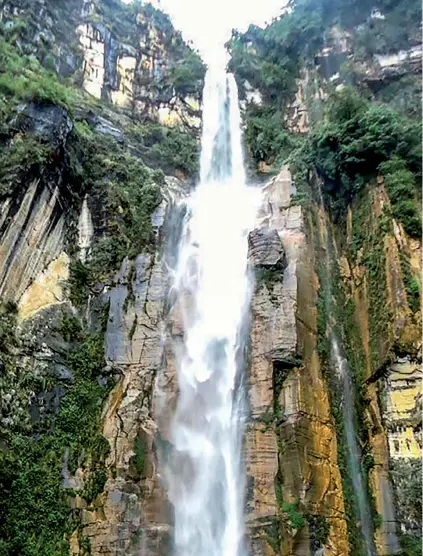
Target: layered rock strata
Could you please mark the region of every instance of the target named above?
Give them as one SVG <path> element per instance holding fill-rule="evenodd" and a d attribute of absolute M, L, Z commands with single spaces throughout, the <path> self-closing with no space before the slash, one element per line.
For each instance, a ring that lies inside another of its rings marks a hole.
<path fill-rule="evenodd" d="M 264 188 L 262 206 L 259 216 L 261 229 L 250 234 L 250 259 L 256 270 L 257 284 L 252 303 L 251 364 L 249 375 L 249 395 L 251 415 L 246 436 L 246 458 L 248 483 L 247 518 L 251 538 L 253 554 L 311 554 L 310 531 L 308 526 L 296 530 L 286 513 L 287 504 L 298 504 L 303 512 L 324 517 L 328 524 L 328 535 L 324 542 L 325 554 L 344 555 L 349 554 L 340 474 L 337 464 L 336 436 L 331 417 L 327 391 L 320 371 L 316 345 L 316 307 L 318 283 L 314 273 L 312 250 L 306 239 L 306 227 L 301 207 L 291 205 L 292 183 L 289 171 L 285 168 Z M 284 267 L 268 266 L 266 276 L 266 263 L 278 262 L 287 258 Z"/>

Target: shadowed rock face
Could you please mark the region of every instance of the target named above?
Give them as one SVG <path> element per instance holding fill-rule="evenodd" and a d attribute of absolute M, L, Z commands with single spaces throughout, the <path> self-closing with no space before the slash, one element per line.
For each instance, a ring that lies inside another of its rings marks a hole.
<path fill-rule="evenodd" d="M 103 435 L 109 440 L 111 448 L 107 461 L 108 468 L 116 470 L 108 478 L 104 491 L 100 496 L 94 512 L 82 510 L 82 520 L 84 524 L 84 534 L 90 538 L 93 554 L 134 555 L 142 554 L 156 556 L 168 553 L 170 542 L 171 514 L 159 474 L 157 452 L 165 448 L 164 434 L 154 408 L 160 396 L 160 383 L 156 379 L 163 374 L 164 358 L 164 336 L 167 320 L 167 302 L 169 283 L 166 261 L 167 256 L 164 244 L 159 243 L 155 254 L 146 253 L 139 255 L 135 261 L 124 261 L 112 287 L 103 293 L 103 303 L 109 303 L 109 313 L 105 338 L 106 358 L 121 370 L 122 377 L 111 393 L 104 409 Z M 163 230 L 177 233 L 178 223 L 174 221 L 174 200 L 184 194 L 184 185 L 172 178 L 165 200 L 152 217 L 157 235 L 164 240 Z M 143 469 L 136 463 L 140 449 L 143 455 Z M 73 546 L 78 548 L 77 535 L 73 535 Z M 174 382 L 168 394 L 175 395 Z"/>
<path fill-rule="evenodd" d="M 30 283 L 62 253 L 64 246 L 64 233 L 66 217 L 66 208 L 69 209 L 69 193 L 63 173 L 64 165 L 60 160 L 57 166 L 41 173 L 37 176 L 26 175 L 27 183 L 20 184 L 12 197 L 6 197 L 0 204 L 1 209 L 0 224 L 0 294 L 4 299 L 18 302 Z M 46 148 L 51 149 L 52 156 L 55 151 L 65 150 L 73 125 L 68 113 L 65 109 L 55 105 L 30 103 L 19 107 L 18 113 L 10 125 L 20 133 L 28 133 L 42 140 Z"/>
<path fill-rule="evenodd" d="M 50 144 L 53 150 L 65 144 L 69 134 L 72 130 L 73 124 L 67 110 L 59 106 L 51 104 L 39 104 L 31 103 L 21 107 L 12 125 L 17 127 L 21 131 L 25 133 L 33 133 Z"/>

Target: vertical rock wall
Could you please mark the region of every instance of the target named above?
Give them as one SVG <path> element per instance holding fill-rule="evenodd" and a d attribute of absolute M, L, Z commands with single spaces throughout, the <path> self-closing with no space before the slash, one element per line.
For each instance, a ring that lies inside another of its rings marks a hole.
<path fill-rule="evenodd" d="M 318 283 L 314 272 L 313 247 L 301 207 L 291 204 L 292 184 L 289 170 L 285 169 L 264 188 L 260 222 L 261 229 L 276 231 L 284 261 L 283 266 L 263 264 L 264 255 L 278 245 L 275 237 L 267 233 L 267 241 L 257 242 L 252 233 L 252 261 L 255 265 L 257 283 L 252 305 L 252 338 L 249 395 L 251 406 L 251 417 L 246 438 L 246 450 L 248 485 L 247 516 L 254 554 L 284 554 L 307 555 L 324 546 L 325 554 L 342 556 L 349 553 L 348 549 L 342 489 L 337 460 L 336 436 L 331 416 L 327 390 L 320 371 L 316 342 L 316 308 Z M 326 535 L 320 545 L 312 542 L 314 516 L 320 516 L 325 522 Z M 294 511 L 299 516 L 301 527 L 295 523 Z M 262 256 L 257 258 L 257 250 Z"/>
<path fill-rule="evenodd" d="M 43 65 L 82 86 L 85 91 L 97 99 L 105 100 L 137 117 L 152 118 L 166 125 L 186 125 L 194 129 L 200 128 L 200 113 L 201 79 L 193 75 L 189 93 L 176 91 L 170 82 L 171 69 L 185 62 L 185 58 L 191 51 L 165 15 L 151 6 L 144 6 L 132 14 L 129 7 L 119 2 L 111 5 L 101 0 L 70 0 L 59 5 L 53 0 L 0 0 L 0 20 L 12 34 L 16 28 L 20 46 L 24 45 L 25 53 L 37 56 Z"/>

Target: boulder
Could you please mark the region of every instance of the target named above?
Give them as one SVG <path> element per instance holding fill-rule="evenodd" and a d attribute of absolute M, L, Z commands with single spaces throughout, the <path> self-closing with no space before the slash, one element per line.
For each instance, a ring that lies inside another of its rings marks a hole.
<path fill-rule="evenodd" d="M 276 229 L 259 228 L 251 232 L 248 237 L 249 251 L 249 259 L 255 267 L 260 267 L 276 269 L 277 268 L 283 268 L 285 265 L 285 254 L 280 237 Z"/>
<path fill-rule="evenodd" d="M 32 103 L 25 105 L 21 105 L 18 109 L 18 114 L 13 125 L 20 130 L 29 133 L 34 133 L 47 142 L 55 149 L 64 144 L 73 127 L 72 121 L 66 109 L 56 105 L 44 103 Z"/>

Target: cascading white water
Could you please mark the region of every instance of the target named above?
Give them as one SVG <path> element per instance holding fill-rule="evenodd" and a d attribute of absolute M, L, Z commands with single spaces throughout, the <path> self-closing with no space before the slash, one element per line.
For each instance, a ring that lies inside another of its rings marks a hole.
<path fill-rule="evenodd" d="M 179 307 L 184 306 L 184 346 L 177 362 L 179 397 L 171 428 L 172 456 L 165 471 L 169 496 L 174 508 L 174 537 L 175 553 L 179 556 L 240 556 L 244 551 L 243 502 L 244 478 L 241 460 L 243 425 L 242 365 L 243 337 L 242 330 L 248 310 L 251 288 L 247 273 L 247 234 L 254 224 L 258 191 L 246 187 L 241 142 L 240 117 L 235 79 L 221 67 L 208 67 L 203 98 L 203 128 L 200 183 L 187 202 L 187 211 L 180 245 L 174 285 Z"/>

